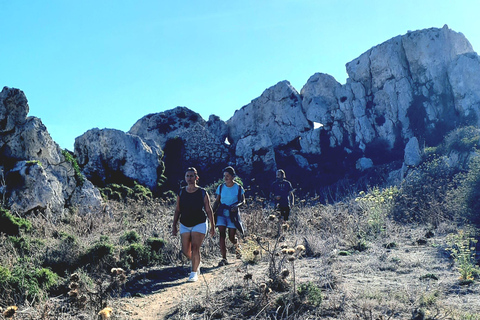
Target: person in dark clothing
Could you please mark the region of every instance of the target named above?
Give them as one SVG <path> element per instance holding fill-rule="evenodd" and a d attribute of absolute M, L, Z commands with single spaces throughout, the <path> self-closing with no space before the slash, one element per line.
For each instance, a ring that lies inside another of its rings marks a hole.
<path fill-rule="evenodd" d="M 172 233 L 175 237 L 178 232 L 177 222 L 180 220 L 180 231 L 183 254 L 192 262 L 192 269 L 188 281 L 193 282 L 197 281 L 200 270 L 200 248 L 204 240 L 210 224 L 210 234 L 213 238 L 215 234 L 215 225 L 213 217 L 213 212 L 210 204 L 210 200 L 207 192 L 196 184 L 199 179 L 196 168 L 189 167 L 185 174 L 185 179 L 187 183 L 186 187 L 182 188 L 177 196 L 177 200 L 172 229 Z"/>
<path fill-rule="evenodd" d="M 272 183 L 271 187 L 271 191 L 270 195 L 274 202 L 275 206 L 279 211 L 281 220 L 288 221 L 289 216 L 291 207 L 294 205 L 294 198 L 293 189 L 291 183 L 286 179 L 286 175 L 284 170 L 280 169 L 276 171 L 276 180 Z"/>

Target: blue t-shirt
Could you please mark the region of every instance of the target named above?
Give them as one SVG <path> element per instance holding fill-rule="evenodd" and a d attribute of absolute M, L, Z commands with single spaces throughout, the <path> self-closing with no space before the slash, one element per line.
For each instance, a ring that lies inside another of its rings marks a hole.
<path fill-rule="evenodd" d="M 228 206 L 233 204 L 239 202 L 238 193 L 240 187 L 240 194 L 242 195 L 244 194 L 244 190 L 239 184 L 235 183 L 232 187 L 228 187 L 224 184 L 217 187 L 216 194 L 219 195 L 220 191 L 220 186 L 222 186 L 221 194 L 220 203 Z M 224 212 L 222 212 L 224 216 L 229 216 L 229 212 L 228 210 L 224 210 Z"/>

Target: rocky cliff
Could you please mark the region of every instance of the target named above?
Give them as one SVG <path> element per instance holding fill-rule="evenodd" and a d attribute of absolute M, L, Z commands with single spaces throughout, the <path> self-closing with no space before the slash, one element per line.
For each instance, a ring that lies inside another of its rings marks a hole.
<path fill-rule="evenodd" d="M 153 189 L 158 185 L 161 174 L 165 173 L 169 180 L 169 188 L 176 189 L 186 167 L 195 166 L 200 170 L 202 185 L 218 180 L 221 176 L 221 168 L 227 165 L 234 165 L 246 184 L 269 185 L 277 168 L 286 169 L 288 177 L 295 185 L 312 188 L 333 183 L 346 175 L 354 175 L 382 164 L 395 163 L 396 168 L 419 165 L 422 147 L 437 145 L 449 130 L 466 125 L 480 126 L 480 59 L 464 36 L 446 27 L 412 31 L 391 39 L 367 51 L 346 65 L 348 79 L 343 85 L 327 74 L 315 73 L 299 92 L 286 81 L 282 81 L 264 91 L 260 96 L 241 108 L 227 122 L 212 114 L 207 121 L 197 113 L 183 106 L 146 116 L 137 121 L 127 133 L 111 129 L 92 129 L 75 140 L 75 153 L 84 175 L 98 185 L 114 182 L 125 183 L 138 182 Z M 80 197 L 74 194 L 86 194 L 94 190 L 88 182 L 80 188 L 71 167 L 38 118 L 27 117 L 28 105 L 21 90 L 4 88 L 0 97 L 0 114 L 2 167 L 6 182 L 1 188 L 10 207 L 25 211 L 41 208 L 56 211 L 66 205 L 79 205 Z M 42 197 L 26 200 L 24 193 L 16 191 L 28 188 L 42 189 Z"/>
<path fill-rule="evenodd" d="M 467 39 L 462 35 L 445 26 L 411 32 L 391 39 L 369 50 L 356 59 L 345 65 L 349 76 L 345 84 L 340 84 L 331 76 L 320 73 L 314 74 L 299 92 L 286 81 L 280 82 L 239 110 L 225 124 L 218 120 L 216 125 L 205 121 L 197 114 L 185 108 L 178 108 L 142 118 L 129 131 L 145 139 L 152 139 L 164 148 L 175 138 L 182 151 L 176 151 L 174 163 L 183 167 L 191 163 L 199 163 L 207 167 L 233 164 L 243 176 L 272 178 L 275 168 L 284 167 L 294 174 L 292 179 L 299 183 L 318 179 L 327 185 L 351 170 L 364 170 L 369 167 L 404 158 L 406 145 L 436 145 L 450 129 L 467 124 L 479 125 L 480 61 Z M 420 149 L 409 146 L 408 159 L 419 158 L 411 153 Z M 174 156 L 165 149 L 165 157 Z M 224 143 L 225 137 L 229 144 Z"/>
<path fill-rule="evenodd" d="M 90 181 L 86 180 L 75 171 L 73 162 L 69 161 L 68 154 L 64 153 L 52 139 L 40 119 L 33 117 L 27 117 L 29 110 L 28 102 L 25 95 L 21 90 L 5 87 L 0 93 L 0 173 L 1 180 L 0 191 L 2 197 L 2 204 L 16 213 L 25 214 L 32 212 L 40 212 L 46 214 L 61 214 L 67 206 L 74 208 L 81 213 L 86 213 L 101 209 L 102 203 L 100 194 Z"/>

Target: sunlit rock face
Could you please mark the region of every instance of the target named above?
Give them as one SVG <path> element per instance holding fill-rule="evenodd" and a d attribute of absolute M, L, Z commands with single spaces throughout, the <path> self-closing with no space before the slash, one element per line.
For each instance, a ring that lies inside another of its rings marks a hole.
<path fill-rule="evenodd" d="M 119 130 L 111 129 L 91 129 L 75 140 L 75 154 L 84 174 L 97 185 L 104 185 L 110 183 L 122 183 L 130 185 L 136 182 L 152 189 L 156 187 L 158 178 L 157 174 L 161 165 L 161 149 L 155 144 L 148 145 L 138 136 L 129 134 Z"/>
<path fill-rule="evenodd" d="M 208 121 L 204 120 L 201 115 L 185 107 L 179 107 L 166 111 L 147 115 L 138 120 L 129 131 L 130 134 L 139 136 L 146 141 L 154 141 L 164 152 L 165 172 L 170 188 L 177 188 L 183 179 L 185 169 L 192 166 L 198 170 L 201 177 L 201 183 L 208 183 L 218 180 L 222 175 L 221 168 L 231 163 L 231 151 L 228 142 L 228 131 L 226 123 L 216 116 L 211 115 Z"/>
<path fill-rule="evenodd" d="M 76 175 L 72 162 L 68 161 L 60 148 L 53 140 L 39 118 L 33 117 L 27 117 L 29 109 L 27 98 L 21 90 L 5 87 L 0 94 L 0 129 L 2 133 L 0 137 L 0 168 L 3 183 L 0 187 L 0 191 L 4 197 L 4 206 L 21 215 L 31 212 L 37 211 L 47 214 L 60 214 L 67 208 L 74 208 L 80 213 L 86 213 L 100 210 L 102 206 L 102 200 L 99 192 L 89 181 L 82 181 Z"/>

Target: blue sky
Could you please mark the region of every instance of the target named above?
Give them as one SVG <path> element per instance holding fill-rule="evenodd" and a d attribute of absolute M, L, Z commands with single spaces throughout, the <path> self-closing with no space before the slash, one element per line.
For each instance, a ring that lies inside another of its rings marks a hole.
<path fill-rule="evenodd" d="M 0 0 L 0 85 L 18 88 L 24 91 L 29 101 L 30 115 L 41 118 L 53 138 L 61 147 L 73 150 L 74 139 L 92 128 L 113 128 L 126 131 L 141 117 L 181 106 L 185 106 L 201 114 L 204 119 L 214 113 L 226 121 L 240 108 L 262 94 L 265 89 L 286 79 L 299 91 L 315 72 L 331 74 L 342 84 L 346 79 L 345 64 L 372 47 L 407 31 L 447 25 L 452 29 L 465 35 L 476 51 L 480 46 L 480 2 L 476 0 L 387 0 L 273 0 L 219 1 L 87 0 L 78 1 L 70 0 Z"/>

